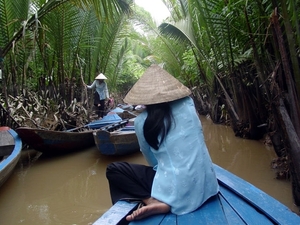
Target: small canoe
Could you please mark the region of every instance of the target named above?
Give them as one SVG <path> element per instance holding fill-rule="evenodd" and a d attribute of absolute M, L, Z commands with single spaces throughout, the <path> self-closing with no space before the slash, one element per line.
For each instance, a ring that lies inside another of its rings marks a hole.
<path fill-rule="evenodd" d="M 12 173 L 20 158 L 21 154 L 22 146 L 22 142 L 20 138 L 14 130 L 9 128 L 10 127 L 0 127 L 0 186 L 2 186 Z"/>
<path fill-rule="evenodd" d="M 203 225 L 207 224 L 214 225 L 218 224 L 227 225 L 246 224 L 250 225 L 263 224 L 263 225 L 274 224 L 291 225 L 300 224 L 300 217 L 284 205 L 275 199 L 246 181 L 238 177 L 224 169 L 216 165 L 215 164 L 215 169 L 220 187 L 220 192 L 215 196 L 206 201 L 201 207 L 194 212 L 178 216 L 171 213 L 154 215 L 146 218 L 128 223 L 124 218 L 139 206 L 138 202 L 119 201 L 114 205 L 97 220 L 94 225 L 126 224 L 135 225 L 156 225 L 160 224 L 175 225 L 192 225 L 199 224 Z"/>
<path fill-rule="evenodd" d="M 64 131 L 59 131 L 47 130 L 38 128 L 22 127 L 17 128 L 16 131 L 24 142 L 29 145 L 29 147 L 46 154 L 61 154 L 73 152 L 91 147 L 95 145 L 93 134 L 93 129 L 101 129 L 113 124 L 122 120 L 118 115 L 114 114 L 114 115 L 105 116 L 103 119 L 92 122 L 84 126 L 71 129 Z"/>
<path fill-rule="evenodd" d="M 125 155 L 131 154 L 139 151 L 139 146 L 137 138 L 135 131 L 134 126 L 125 126 L 113 131 L 109 132 L 105 130 L 97 130 L 93 132 L 94 139 L 96 146 L 100 152 L 101 154 L 110 156 Z"/>
<path fill-rule="evenodd" d="M 77 130 L 69 132 L 67 131 L 54 131 L 35 128 L 25 127 L 20 127 L 16 129 L 16 131 L 24 142 L 29 145 L 29 147 L 41 152 L 48 154 L 60 154 L 67 153 L 80 150 L 85 148 L 92 147 L 94 143 L 92 132 L 92 130 L 80 131 Z"/>

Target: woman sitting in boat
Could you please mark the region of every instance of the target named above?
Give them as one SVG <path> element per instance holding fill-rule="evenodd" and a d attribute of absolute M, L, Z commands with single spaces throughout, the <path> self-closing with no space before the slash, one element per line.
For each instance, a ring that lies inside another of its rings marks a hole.
<path fill-rule="evenodd" d="M 107 168 L 107 176 L 109 183 L 112 202 L 114 203 L 122 199 L 137 199 L 143 201 L 143 206 L 125 218 L 129 221 L 141 219 L 156 214 L 171 212 L 178 215 L 189 213 L 197 209 L 208 199 L 217 194 L 219 188 L 211 159 L 204 140 L 201 123 L 195 108 L 193 100 L 189 96 L 191 91 L 166 71 L 157 65 L 152 65 L 135 84 L 126 96 L 124 101 L 133 105 L 145 105 L 146 109 L 135 119 L 135 129 L 141 150 L 143 154 L 150 166 L 118 162 L 111 163 Z"/>

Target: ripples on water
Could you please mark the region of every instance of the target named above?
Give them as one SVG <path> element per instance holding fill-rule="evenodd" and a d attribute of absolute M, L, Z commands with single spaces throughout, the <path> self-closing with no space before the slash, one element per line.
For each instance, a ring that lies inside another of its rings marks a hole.
<path fill-rule="evenodd" d="M 111 206 L 108 184 L 105 175 L 106 165 L 113 161 L 126 161 L 134 163 L 146 163 L 140 153 L 122 157 L 104 157 L 93 147 L 80 152 L 54 157 L 45 156 L 35 150 L 28 150 L 24 151 L 15 171 L 11 178 L 0 188 L 0 225 L 7 225 L 18 224 L 27 225 L 84 225 L 91 224 Z M 209 119 L 201 117 L 205 137 L 213 162 L 232 172 L 250 182 L 277 199 L 295 211 L 299 210 L 293 205 L 290 182 L 275 180 L 275 172 L 270 167 L 271 160 L 276 157 L 272 149 L 265 146 L 261 142 L 242 139 L 235 137 L 231 128 L 213 124 Z"/>

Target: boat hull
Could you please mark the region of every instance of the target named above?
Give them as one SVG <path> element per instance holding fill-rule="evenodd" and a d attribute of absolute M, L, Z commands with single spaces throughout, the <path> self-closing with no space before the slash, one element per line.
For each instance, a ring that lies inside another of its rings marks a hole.
<path fill-rule="evenodd" d="M 97 120 L 87 124 L 84 126 L 71 129 L 64 131 L 57 131 L 41 129 L 37 128 L 25 127 L 20 127 L 16 129 L 16 131 L 24 142 L 29 145 L 29 147 L 46 154 L 61 154 L 78 151 L 84 149 L 91 147 L 95 145 L 93 135 L 93 129 L 104 129 L 112 124 L 121 123 L 123 119 L 116 114 L 106 115 L 102 120 Z"/>
<path fill-rule="evenodd" d="M 24 142 L 34 149 L 41 152 L 51 154 L 55 153 L 56 154 L 60 153 L 64 153 L 76 151 L 93 146 L 94 146 L 94 142 L 92 132 L 94 131 L 90 130 L 79 132 L 57 131 L 45 130 L 26 127 L 20 127 L 16 129 L 16 131 Z"/>
<path fill-rule="evenodd" d="M 120 200 L 114 205 L 95 222 L 94 225 L 122 224 L 139 225 L 151 225 L 166 224 L 170 225 L 205 224 L 209 224 L 213 225 L 218 224 L 227 225 L 238 224 L 280 224 L 289 225 L 300 224 L 300 217 L 289 209 L 284 205 L 275 199 L 251 184 L 220 167 L 214 164 L 217 177 L 220 187 L 219 193 L 208 200 L 199 208 L 195 211 L 184 215 L 176 215 L 171 213 L 154 215 L 146 218 L 128 223 L 125 218 L 129 214 L 138 207 L 139 203 L 137 202 L 129 202 Z"/>
<path fill-rule="evenodd" d="M 98 130 L 93 132 L 94 140 L 96 146 L 102 155 L 126 155 L 134 153 L 139 151 L 139 146 L 138 142 L 133 126 L 130 126 L 130 129 L 127 125 L 127 127 L 121 128 L 115 131 L 111 132 L 110 132 L 103 130 Z"/>
<path fill-rule="evenodd" d="M 15 131 L 7 127 L 0 127 L 0 155 L 1 159 L 0 164 L 0 188 L 10 176 L 12 173 L 20 158 L 21 154 L 22 146 L 22 142 L 20 138 Z"/>

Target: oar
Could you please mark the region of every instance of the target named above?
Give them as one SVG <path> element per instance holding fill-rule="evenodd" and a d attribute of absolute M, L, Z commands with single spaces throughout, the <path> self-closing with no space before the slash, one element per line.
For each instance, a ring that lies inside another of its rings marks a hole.
<path fill-rule="evenodd" d="M 83 85 L 86 99 L 87 111 L 88 122 L 90 122 L 89 108 L 89 104 L 88 97 L 87 88 L 83 78 L 83 75 L 82 68 L 79 56 L 77 54 L 78 64 L 80 68 L 80 73 L 82 84 Z"/>

